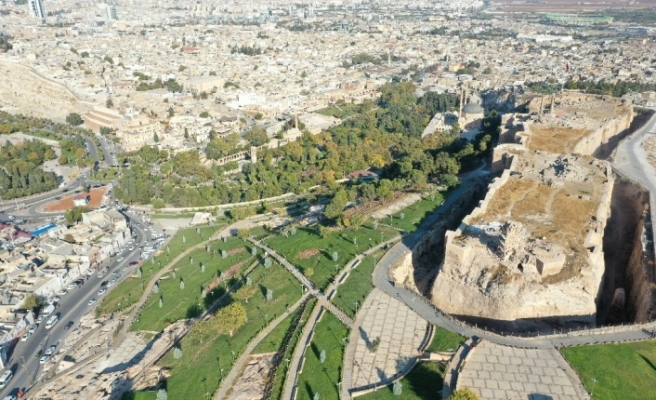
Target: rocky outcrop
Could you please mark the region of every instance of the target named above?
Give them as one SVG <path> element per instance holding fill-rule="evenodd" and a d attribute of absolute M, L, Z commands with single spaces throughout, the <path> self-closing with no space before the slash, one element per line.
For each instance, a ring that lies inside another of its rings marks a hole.
<path fill-rule="evenodd" d="M 605 270 L 603 236 L 610 213 L 614 179 L 609 163 L 588 156 L 614 135 L 628 128 L 633 114 L 631 108 L 595 97 L 577 96 L 582 99 L 561 98 L 553 108 L 568 106 L 558 116 L 544 117 L 537 120 L 522 116 L 506 120 L 517 131 L 495 150 L 492 169 L 504 172 L 489 185 L 487 195 L 457 229 L 446 233 L 445 256 L 439 268 L 431 293 L 433 303 L 447 313 L 482 320 L 513 321 L 542 319 L 559 324 L 578 323 L 594 325 L 598 296 Z M 616 112 L 607 114 L 598 124 L 588 124 L 594 110 L 605 107 Z M 577 155 L 553 153 L 553 149 L 570 151 Z M 563 140 L 553 144 L 550 134 Z M 552 134 L 549 130 L 550 123 L 559 131 Z M 517 124 L 523 124 L 523 129 L 516 129 Z"/>

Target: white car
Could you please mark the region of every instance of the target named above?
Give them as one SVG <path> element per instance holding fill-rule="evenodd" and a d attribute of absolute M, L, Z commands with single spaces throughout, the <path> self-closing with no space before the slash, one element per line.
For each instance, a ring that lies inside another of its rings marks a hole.
<path fill-rule="evenodd" d="M 33 324 L 33 326 L 32 324 L 28 330 L 28 332 L 32 334 L 37 330 L 38 326 L 39 325 Z"/>
<path fill-rule="evenodd" d="M 69 292 L 66 290 L 61 290 L 57 292 L 57 295 L 62 296 L 66 295 Z"/>
<path fill-rule="evenodd" d="M 93 298 L 89 300 L 87 304 L 90 306 L 96 303 L 97 300 L 94 298 Z"/>
<path fill-rule="evenodd" d="M 122 262 L 124 259 L 124 257 L 118 257 L 117 260 L 118 262 Z"/>
<path fill-rule="evenodd" d="M 105 288 L 101 288 L 98 292 L 99 295 L 102 295 L 107 292 L 107 289 Z"/>
<path fill-rule="evenodd" d="M 41 357 L 39 362 L 41 363 L 39 364 L 45 364 L 49 359 L 50 361 L 51 356 L 49 355 L 45 355 Z"/>
<path fill-rule="evenodd" d="M 52 300 L 52 303 L 57 303 L 62 299 L 58 296 L 55 296 Z"/>
<path fill-rule="evenodd" d="M 42 323 L 45 318 L 45 315 L 39 315 L 39 316 L 36 321 L 37 325 L 38 324 Z"/>
<path fill-rule="evenodd" d="M 45 352 L 44 354 L 50 356 L 51 356 L 55 353 L 56 347 L 56 345 L 51 345 Z"/>
<path fill-rule="evenodd" d="M 32 334 L 30 332 L 26 332 L 22 337 L 21 340 L 22 342 L 26 342 L 29 339 Z"/>

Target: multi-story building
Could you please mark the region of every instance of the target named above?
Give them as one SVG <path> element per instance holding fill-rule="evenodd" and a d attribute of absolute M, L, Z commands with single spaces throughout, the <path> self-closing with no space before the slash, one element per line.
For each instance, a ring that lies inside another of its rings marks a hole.
<path fill-rule="evenodd" d="M 41 0 L 29 0 L 29 7 L 31 15 L 35 18 L 37 18 L 43 20 L 45 19 L 45 15 L 42 4 Z"/>

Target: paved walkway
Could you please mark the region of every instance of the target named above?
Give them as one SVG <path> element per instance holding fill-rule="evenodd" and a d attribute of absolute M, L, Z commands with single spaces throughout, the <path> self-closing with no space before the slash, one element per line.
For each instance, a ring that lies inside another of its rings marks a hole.
<path fill-rule="evenodd" d="M 400 211 L 421 200 L 421 194 L 417 193 L 413 193 L 400 200 L 378 211 L 372 215 L 373 218 L 378 219 L 382 219 L 394 214 Z"/>
<path fill-rule="evenodd" d="M 214 396 L 214 400 L 221 400 L 227 398 L 227 394 L 234 384 L 249 360 L 251 354 L 258 344 L 263 340 L 286 318 L 294 311 L 311 295 L 307 291 L 299 300 L 286 310 L 287 311 L 275 319 L 264 328 L 248 345 L 241 356 L 236 361 L 227 375 L 220 385 Z"/>
<path fill-rule="evenodd" d="M 425 339 L 428 326 L 427 322 L 403 303 L 388 296 L 378 289 L 374 289 L 364 302 L 356 323 L 356 329 L 351 330 L 344 361 L 343 386 L 345 390 L 354 389 L 362 389 L 387 385 L 396 376 L 405 374 L 415 363 L 415 358 L 420 355 L 420 348 Z M 377 351 L 370 351 L 371 343 L 378 338 L 380 342 Z"/>
<path fill-rule="evenodd" d="M 556 350 L 527 349 L 515 348 L 500 345 L 487 341 L 482 341 L 471 350 L 459 374 L 456 388 L 469 388 L 478 393 L 481 399 L 492 400 L 514 400 L 537 399 L 566 400 L 578 400 L 589 399 L 578 378 Z"/>

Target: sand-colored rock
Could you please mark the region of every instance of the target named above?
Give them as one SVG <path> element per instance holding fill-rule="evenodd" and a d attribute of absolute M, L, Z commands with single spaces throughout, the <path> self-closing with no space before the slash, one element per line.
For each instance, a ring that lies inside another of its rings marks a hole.
<path fill-rule="evenodd" d="M 549 318 L 561 323 L 574 321 L 593 324 L 596 312 L 596 302 L 605 268 L 602 244 L 605 225 L 610 213 L 611 196 L 614 180 L 609 163 L 591 157 L 599 146 L 629 127 L 633 113 L 632 108 L 616 101 L 578 94 L 574 96 L 566 95 L 555 101 L 554 114 L 539 116 L 539 107 L 532 116 L 520 115 L 503 119 L 510 123 L 505 129 L 514 132 L 505 136 L 507 142 L 496 147 L 493 159 L 493 170 L 504 172 L 489 185 L 487 195 L 455 231 L 446 232 L 445 260 L 440 267 L 432 291 L 432 301 L 441 309 L 451 314 L 506 321 L 540 318 Z"/>

